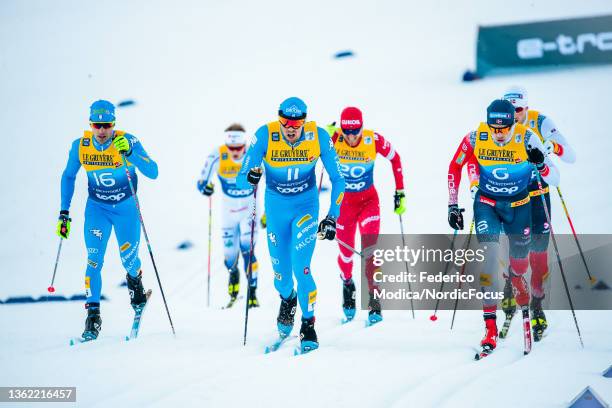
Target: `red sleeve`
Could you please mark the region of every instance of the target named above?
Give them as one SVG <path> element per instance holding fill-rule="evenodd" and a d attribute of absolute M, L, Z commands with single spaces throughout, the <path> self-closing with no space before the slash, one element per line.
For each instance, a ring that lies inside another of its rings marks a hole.
<path fill-rule="evenodd" d="M 467 165 L 467 169 L 468 177 L 470 181 L 470 188 L 475 185 L 479 185 L 479 169 L 478 162 L 476 158 L 476 156 L 472 155 L 472 156 L 468 161 Z"/>
<path fill-rule="evenodd" d="M 374 134 L 375 142 L 376 152 L 383 156 L 391 162 L 392 169 L 395 181 L 396 190 L 404 190 L 403 174 L 401 160 L 399 154 L 395 151 L 391 145 L 382 135 L 376 133 Z"/>
<path fill-rule="evenodd" d="M 329 135 L 331 136 L 332 143 L 336 143 L 339 136 L 339 132 L 337 131 L 335 131 L 333 135 Z"/>
<path fill-rule="evenodd" d="M 461 172 L 463 167 L 473 156 L 473 148 L 470 142 L 470 136 L 468 133 L 462 140 L 450 163 L 448 173 L 448 177 L 449 205 L 458 203 L 458 191 L 461 180 Z"/>

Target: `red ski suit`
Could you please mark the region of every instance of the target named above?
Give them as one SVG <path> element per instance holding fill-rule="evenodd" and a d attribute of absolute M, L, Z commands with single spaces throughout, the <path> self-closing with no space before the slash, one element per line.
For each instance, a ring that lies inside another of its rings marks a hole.
<path fill-rule="evenodd" d="M 380 228 L 380 207 L 378 195 L 373 182 L 374 163 L 378 153 L 391 162 L 396 186 L 396 190 L 403 190 L 403 177 L 400 156 L 383 136 L 370 130 L 364 130 L 357 146 L 350 146 L 346 141 L 342 131 L 338 130 L 334 133 L 332 140 L 340 162 L 341 171 L 346 181 L 344 195 L 337 224 L 337 238 L 352 247 L 355 247 L 355 234 L 358 225 L 362 240 L 362 249 L 376 244 Z M 339 244 L 340 253 L 338 257 L 338 262 L 341 272 L 341 278 L 346 281 L 352 278 L 353 259 L 351 251 Z M 374 290 L 373 273 L 376 268 L 373 263 L 373 255 L 366 258 L 366 274 L 370 291 Z"/>

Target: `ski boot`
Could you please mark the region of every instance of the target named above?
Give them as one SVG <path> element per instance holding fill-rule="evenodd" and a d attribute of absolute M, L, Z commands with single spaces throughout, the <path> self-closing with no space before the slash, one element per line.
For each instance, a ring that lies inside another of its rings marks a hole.
<path fill-rule="evenodd" d="M 542 306 L 542 301 L 545 297 L 539 298 L 535 297 L 532 297 L 530 306 L 532 318 L 531 319 L 531 324 L 533 332 L 534 341 L 538 342 L 542 339 L 544 332 L 547 328 L 547 324 L 546 317 L 543 311 Z"/>
<path fill-rule="evenodd" d="M 99 303 L 87 303 L 86 306 L 88 313 L 85 324 L 85 329 L 82 335 L 83 341 L 88 341 L 95 340 L 98 336 L 101 329 L 102 320 L 100 316 L 100 312 Z"/>
<path fill-rule="evenodd" d="M 343 311 L 345 315 L 347 322 L 352 320 L 356 313 L 356 290 L 355 285 L 352 279 L 349 279 L 343 282 Z"/>
<path fill-rule="evenodd" d="M 297 295 L 294 290 L 288 299 L 283 299 L 281 295 L 281 302 L 277 319 L 277 326 L 280 338 L 285 338 L 290 334 L 294 324 L 294 317 L 296 312 L 297 306 Z"/>
<path fill-rule="evenodd" d="M 224 308 L 228 308 L 232 307 L 238 296 L 240 287 L 240 274 L 238 268 L 235 266 L 229 269 L 228 292 L 230 299 L 228 303 Z"/>
<path fill-rule="evenodd" d="M 517 308 L 516 299 L 515 301 L 511 279 L 505 279 L 504 293 L 504 297 L 501 303 L 503 312 L 505 313 L 505 320 L 502 329 L 499 334 L 499 337 L 503 339 L 507 336 L 508 331 L 513 317 L 516 312 Z"/>
<path fill-rule="evenodd" d="M 316 333 L 314 328 L 315 318 L 314 316 L 309 319 L 302 318 L 302 322 L 300 330 L 301 353 L 303 354 L 318 349 L 319 345 Z"/>
<path fill-rule="evenodd" d="M 255 286 L 250 286 L 248 289 L 248 308 L 253 308 L 258 307 L 260 306 L 258 300 L 256 296 L 256 291 L 257 287 Z"/>
<path fill-rule="evenodd" d="M 380 301 L 374 297 L 374 293 L 370 291 L 369 296 L 369 305 L 368 303 L 369 312 L 368 321 L 369 325 L 375 324 L 383 320 L 382 316 L 381 307 Z"/>
<path fill-rule="evenodd" d="M 485 317 L 485 334 L 483 338 L 480 343 L 481 350 L 475 355 L 475 360 L 480 360 L 486 357 L 492 353 L 496 347 L 497 342 L 498 332 L 496 322 L 496 315 Z"/>
<path fill-rule="evenodd" d="M 132 277 L 131 275 L 127 274 L 127 285 L 130 297 L 130 301 L 131 305 L 135 312 L 140 312 L 145 306 L 147 302 L 147 298 L 142 282 L 142 273 L 140 270 L 136 277 Z"/>

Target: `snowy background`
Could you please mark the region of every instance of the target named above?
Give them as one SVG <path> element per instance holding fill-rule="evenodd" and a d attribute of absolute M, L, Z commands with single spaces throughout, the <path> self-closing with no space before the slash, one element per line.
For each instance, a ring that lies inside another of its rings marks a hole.
<path fill-rule="evenodd" d="M 337 119 L 342 108 L 348 104 L 362 107 L 366 126 L 384 134 L 401 154 L 404 165 L 408 208 L 404 220 L 406 233 L 448 233 L 446 170 L 461 137 L 483 119 L 486 106 L 512 84 L 522 85 L 530 92 L 530 106 L 549 115 L 574 146 L 579 160 L 574 166 L 561 165 L 563 191 L 577 229 L 580 233 L 611 233 L 609 215 L 612 205 L 607 165 L 612 147 L 609 121 L 612 102 L 612 66 L 487 79 L 467 84 L 460 82 L 461 73 L 474 65 L 477 26 L 612 13 L 611 1 L 396 1 L 311 1 L 297 4 L 275 1 L 64 1 L 6 0 L 0 2 L 0 112 L 5 150 L 0 205 L 3 221 L 0 244 L 0 297 L 45 295 L 59 241 L 54 233 L 60 198 L 60 178 L 71 142 L 87 128 L 88 107 L 95 99 L 134 99 L 137 105 L 118 110 L 117 127 L 138 136 L 161 170 L 158 181 L 141 178 L 138 194 L 178 336 L 173 340 L 145 246 L 141 246 L 145 285 L 155 290 L 138 342 L 122 343 L 133 317 L 126 290 L 117 286 L 124 278 L 113 236 L 104 267 L 103 331 L 98 342 L 70 348 L 67 339 L 81 334 L 85 315 L 81 302 L 0 306 L 0 386 L 77 386 L 79 406 L 309 406 L 478 406 L 489 407 L 564 406 L 588 384 L 612 404 L 612 382 L 599 374 L 612 363 L 612 314 L 608 312 L 578 312 L 586 348 L 580 349 L 570 312 L 549 312 L 549 334 L 528 357 L 522 357 L 522 338 L 518 322 L 492 358 L 474 364 L 473 350 L 483 334 L 481 312 L 459 312 L 454 331 L 449 331 L 450 313 L 442 312 L 436 324 L 429 321 L 429 313 L 385 312 L 385 323 L 367 330 L 361 328 L 367 312 L 359 312 L 355 323 L 340 327 L 341 288 L 336 262 L 337 247 L 330 242 L 318 243 L 311 268 L 318 284 L 317 327 L 321 349 L 310 355 L 293 359 L 291 346 L 265 357 L 261 351 L 274 337 L 278 303 L 263 233 L 256 250 L 260 261 L 260 308 L 250 314 L 248 345 L 242 347 L 243 303 L 231 310 L 219 310 L 227 299 L 221 242 L 213 241 L 212 307 L 205 308 L 207 202 L 194 185 L 209 149 L 223 142 L 222 130 L 236 120 L 250 131 L 275 118 L 279 101 L 291 95 L 301 96 L 309 106 L 309 118 L 325 124 Z M 82 232 L 87 180 L 81 171 L 72 207 L 72 235 L 64 245 L 55 286 L 60 295 L 81 294 L 86 255 Z M 397 218 L 393 213 L 390 166 L 381 158 L 375 173 L 381 201 L 382 233 L 399 233 Z M 556 196 L 553 200 L 553 223 L 557 232 L 570 232 Z M 219 235 L 219 196 L 214 196 L 214 237 Z M 351 48 L 357 56 L 344 60 L 332 59 L 334 52 Z M 460 198 L 471 219 L 470 200 L 465 187 Z M 189 252 L 174 249 L 185 239 L 196 244 Z"/>

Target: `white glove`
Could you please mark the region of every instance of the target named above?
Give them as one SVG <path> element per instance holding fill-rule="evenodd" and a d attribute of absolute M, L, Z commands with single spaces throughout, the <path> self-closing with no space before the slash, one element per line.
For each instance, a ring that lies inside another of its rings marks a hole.
<path fill-rule="evenodd" d="M 544 147 L 547 154 L 554 154 L 555 152 L 555 146 L 556 144 L 551 140 L 546 140 L 544 144 Z"/>

